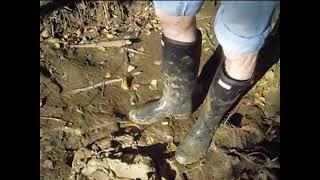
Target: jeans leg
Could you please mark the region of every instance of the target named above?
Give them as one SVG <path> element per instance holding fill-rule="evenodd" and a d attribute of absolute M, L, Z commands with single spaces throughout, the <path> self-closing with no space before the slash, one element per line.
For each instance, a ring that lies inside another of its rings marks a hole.
<path fill-rule="evenodd" d="M 271 20 L 272 14 L 275 8 L 280 5 L 279 1 L 222 1 L 221 5 L 217 13 L 215 20 L 215 31 L 218 42 L 220 43 L 224 50 L 230 52 L 234 54 L 245 54 L 257 51 L 261 48 L 263 44 L 265 39 L 270 32 L 271 28 Z"/>
<path fill-rule="evenodd" d="M 203 0 L 193 1 L 162 1 L 160 0 L 156 1 L 157 0 L 153 1 L 155 6 L 155 9 L 160 10 L 167 13 L 172 16 L 195 16 L 202 6 L 204 2 Z"/>

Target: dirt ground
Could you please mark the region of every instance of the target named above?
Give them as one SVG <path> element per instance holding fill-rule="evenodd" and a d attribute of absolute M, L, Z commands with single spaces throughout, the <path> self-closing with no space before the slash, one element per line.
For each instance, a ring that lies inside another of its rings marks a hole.
<path fill-rule="evenodd" d="M 192 165 L 182 166 L 174 160 L 175 149 L 181 139 L 188 131 L 196 120 L 198 111 L 193 114 L 193 118 L 186 120 L 164 119 L 160 122 L 148 126 L 136 125 L 128 120 L 127 113 L 134 107 L 161 96 L 162 82 L 159 63 L 160 58 L 159 54 L 161 31 L 159 20 L 155 17 L 153 4 L 148 1 L 137 1 L 130 5 L 121 5 L 114 1 L 83 2 L 79 1 L 49 12 L 40 17 L 40 130 L 40 179 L 100 180 L 119 179 L 246 179 L 272 180 L 280 179 L 280 61 L 269 67 L 262 77 L 226 117 L 214 136 L 214 140 L 206 158 Z M 211 2 L 207 1 L 197 17 L 198 27 L 203 33 L 202 53 L 199 73 L 218 47 L 212 27 L 214 17 L 217 7 Z M 133 42 L 122 47 L 100 47 L 90 48 L 72 47 L 75 45 L 129 39 Z M 82 88 L 87 88 L 82 91 L 73 91 Z M 99 83 L 106 85 L 94 86 Z"/>

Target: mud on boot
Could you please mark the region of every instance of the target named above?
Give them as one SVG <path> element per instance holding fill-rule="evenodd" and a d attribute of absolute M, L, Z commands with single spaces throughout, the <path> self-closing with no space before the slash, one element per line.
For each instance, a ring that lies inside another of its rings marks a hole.
<path fill-rule="evenodd" d="M 129 112 L 129 118 L 134 122 L 140 124 L 149 124 L 154 123 L 166 117 L 185 118 L 191 114 L 193 109 L 192 96 L 195 89 L 200 58 L 202 37 L 201 36 L 201 32 L 197 29 L 197 39 L 193 42 L 181 42 L 170 39 L 162 35 L 161 64 L 161 70 L 164 81 L 164 87 L 162 97 L 158 100 L 151 101 Z"/>
<path fill-rule="evenodd" d="M 224 61 L 222 61 L 219 67 L 211 85 L 207 96 L 202 108 L 198 119 L 196 123 L 185 137 L 181 140 L 179 145 L 177 148 L 175 155 L 176 160 L 181 164 L 190 164 L 198 161 L 205 156 L 208 150 L 215 132 L 219 125 L 222 119 L 225 114 L 231 107 L 235 102 L 253 82 L 253 78 L 243 81 L 239 81 L 233 79 L 227 75 L 224 69 Z"/>

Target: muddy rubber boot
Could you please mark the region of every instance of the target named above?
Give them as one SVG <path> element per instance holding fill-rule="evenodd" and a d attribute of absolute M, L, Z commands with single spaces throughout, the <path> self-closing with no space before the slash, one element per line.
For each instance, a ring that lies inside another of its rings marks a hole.
<path fill-rule="evenodd" d="M 166 117 L 174 117 L 178 119 L 187 118 L 192 112 L 193 107 L 192 100 L 192 95 L 195 89 L 200 58 L 201 50 L 201 40 L 202 42 L 201 32 L 197 29 L 197 40 L 193 42 L 181 42 L 170 39 L 162 35 L 161 64 L 161 70 L 164 81 L 164 87 L 162 97 L 158 100 L 147 103 L 136 109 L 129 112 L 129 118 L 134 122 L 140 124 L 149 124 L 154 123 Z"/>
<path fill-rule="evenodd" d="M 179 145 L 175 153 L 175 157 L 177 161 L 181 164 L 190 164 L 198 161 L 205 156 L 208 150 L 215 132 L 221 121 L 226 112 L 228 111 L 238 98 L 240 96 L 244 94 L 245 90 L 247 90 L 253 82 L 253 78 L 243 81 L 234 80 L 227 75 L 224 69 L 224 61 L 222 61 L 216 73 L 210 88 L 207 96 L 200 113 L 199 117 L 197 121 L 188 134 L 181 140 Z"/>

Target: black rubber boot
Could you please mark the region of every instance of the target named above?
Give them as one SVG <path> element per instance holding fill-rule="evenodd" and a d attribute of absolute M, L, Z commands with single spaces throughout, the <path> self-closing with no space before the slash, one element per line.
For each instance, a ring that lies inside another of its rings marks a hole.
<path fill-rule="evenodd" d="M 189 43 L 176 41 L 168 38 L 162 35 L 163 46 L 161 52 L 161 70 L 163 75 L 164 83 L 163 96 L 158 100 L 149 102 L 138 108 L 129 112 L 129 118 L 134 122 L 140 124 L 149 124 L 154 123 L 166 117 L 174 117 L 178 119 L 182 119 L 188 117 L 192 112 L 193 107 L 192 100 L 192 95 L 195 89 L 200 58 L 202 37 L 201 38 L 201 33 L 198 29 L 197 34 L 197 40 Z"/>
<path fill-rule="evenodd" d="M 196 123 L 192 128 L 190 132 L 181 140 L 179 145 L 177 148 L 175 155 L 176 160 L 181 164 L 190 164 L 198 161 L 205 156 L 208 150 L 215 132 L 221 121 L 226 112 L 228 111 L 238 98 L 240 96 L 244 94 L 245 90 L 247 90 L 253 82 L 253 78 L 243 81 L 238 81 L 231 78 L 226 74 L 224 67 L 224 61 L 222 61 L 216 73 L 210 88 L 204 104 L 201 110 L 200 115 Z"/>

